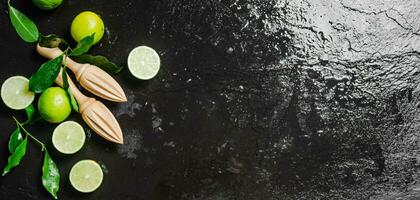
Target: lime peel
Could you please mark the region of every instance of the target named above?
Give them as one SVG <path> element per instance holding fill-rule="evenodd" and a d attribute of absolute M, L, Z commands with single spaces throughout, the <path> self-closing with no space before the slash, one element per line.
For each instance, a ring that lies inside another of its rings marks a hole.
<path fill-rule="evenodd" d="M 39 8 L 43 10 L 51 10 L 56 8 L 62 4 L 63 0 L 32 0 L 35 5 Z"/>
<path fill-rule="evenodd" d="M 89 11 L 85 11 L 80 13 L 73 19 L 71 26 L 71 35 L 75 41 L 79 42 L 86 37 L 95 34 L 93 44 L 95 44 L 99 42 L 102 38 L 104 34 L 105 28 L 104 23 L 100 16 L 93 12 Z"/>
<path fill-rule="evenodd" d="M 59 123 L 65 120 L 69 116 L 71 112 L 71 108 L 70 101 L 65 90 L 59 87 L 50 87 L 42 93 L 38 101 L 38 110 L 42 118 L 51 123 Z"/>

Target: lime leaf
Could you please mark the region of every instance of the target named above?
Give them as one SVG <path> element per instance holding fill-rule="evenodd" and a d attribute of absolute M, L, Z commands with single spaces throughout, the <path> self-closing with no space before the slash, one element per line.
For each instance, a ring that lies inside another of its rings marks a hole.
<path fill-rule="evenodd" d="M 66 69 L 66 65 L 64 65 L 64 67 L 62 69 L 62 74 L 61 74 L 63 82 L 63 87 L 66 91 L 69 87 L 69 86 L 67 74 Z"/>
<path fill-rule="evenodd" d="M 29 106 L 25 108 L 25 110 L 27 114 L 27 121 L 23 124 L 31 123 L 34 119 L 34 118 L 36 111 L 33 105 L 34 104 L 30 104 Z"/>
<path fill-rule="evenodd" d="M 57 199 L 57 193 L 59 189 L 60 175 L 59 170 L 57 166 L 48 153 L 48 152 L 45 148 L 45 152 L 42 170 L 42 183 L 46 190 L 56 199 Z"/>
<path fill-rule="evenodd" d="M 69 99 L 70 99 L 70 103 L 73 109 L 77 112 L 79 112 L 79 107 L 77 102 L 72 94 L 71 89 L 69 87 L 68 78 L 66 70 L 66 66 L 64 66 L 62 70 L 62 73 L 63 87 L 66 91 Z"/>
<path fill-rule="evenodd" d="M 61 38 L 54 34 L 50 34 L 46 36 L 40 35 L 39 38 L 38 44 L 42 47 L 53 48 L 58 47 L 62 41 L 63 42 L 66 43 L 64 39 Z"/>
<path fill-rule="evenodd" d="M 41 66 L 36 73 L 32 75 L 29 82 L 29 86 L 30 90 L 36 93 L 40 93 L 52 85 L 57 77 L 59 73 L 61 68 L 61 64 L 63 59 L 63 55 L 61 55 L 47 62 L 42 65 Z"/>
<path fill-rule="evenodd" d="M 79 107 L 77 102 L 72 94 L 71 90 L 70 89 L 69 87 L 67 90 L 68 97 L 69 95 L 71 105 L 73 109 L 77 112 L 79 112 Z"/>
<path fill-rule="evenodd" d="M 14 152 L 14 153 L 11 154 L 8 159 L 8 163 L 5 167 L 3 171 L 2 176 L 6 175 L 12 168 L 17 166 L 19 165 L 21 160 L 24 156 L 26 152 L 27 140 L 27 138 L 25 138 L 16 148 Z"/>
<path fill-rule="evenodd" d="M 13 133 L 11 135 L 9 140 L 8 145 L 9 152 L 13 154 L 18 146 L 21 144 L 24 139 L 23 140 L 23 136 L 19 127 L 17 127 Z"/>
<path fill-rule="evenodd" d="M 123 68 L 124 67 L 118 66 L 114 63 L 108 60 L 106 57 L 98 55 L 96 56 L 91 55 L 87 54 L 83 54 L 78 56 L 73 56 L 72 58 L 76 61 L 80 63 L 88 63 L 96 66 L 108 72 L 108 73 L 112 73 L 115 74 L 120 72 Z"/>
<path fill-rule="evenodd" d="M 25 41 L 30 43 L 35 42 L 38 40 L 39 34 L 38 29 L 35 23 L 31 20 L 24 14 L 10 5 L 9 6 L 9 14 L 11 22 L 19 36 Z"/>
<path fill-rule="evenodd" d="M 79 42 L 78 43 L 75 49 L 74 48 L 70 54 L 70 56 L 77 56 L 86 53 L 90 48 L 93 44 L 94 38 L 94 34 L 96 33 L 93 33 L 93 34 L 84 38 Z"/>

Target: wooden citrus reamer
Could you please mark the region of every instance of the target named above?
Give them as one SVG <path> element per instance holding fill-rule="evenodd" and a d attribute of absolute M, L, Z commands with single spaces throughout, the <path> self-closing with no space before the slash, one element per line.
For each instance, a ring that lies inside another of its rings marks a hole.
<path fill-rule="evenodd" d="M 118 122 L 114 116 L 111 112 L 102 102 L 98 101 L 94 98 L 88 97 L 81 93 L 75 85 L 69 76 L 67 76 L 69 87 L 73 95 L 80 106 L 79 111 L 83 119 L 90 128 L 91 128 L 98 134 L 104 138 L 112 142 L 123 144 L 123 135 L 120 127 Z M 55 81 L 58 85 L 63 86 L 63 82 L 61 74 L 62 69 Z"/>
<path fill-rule="evenodd" d="M 63 60 L 68 68 L 74 73 L 77 80 L 85 89 L 94 94 L 104 99 L 116 102 L 126 102 L 127 100 L 124 92 L 119 84 L 107 73 L 101 69 L 94 65 L 88 64 L 81 64 L 74 61 L 70 58 L 66 57 L 65 61 Z M 37 48 L 37 52 L 41 55 L 49 59 L 52 59 L 62 55 L 63 52 L 58 48 L 51 48 L 41 47 L 38 43 Z"/>

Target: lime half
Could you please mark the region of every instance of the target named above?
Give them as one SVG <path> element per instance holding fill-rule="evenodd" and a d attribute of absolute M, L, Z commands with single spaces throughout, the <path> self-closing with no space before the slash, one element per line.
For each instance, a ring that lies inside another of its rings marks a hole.
<path fill-rule="evenodd" d="M 75 189 L 81 192 L 87 193 L 92 192 L 98 188 L 101 184 L 103 179 L 103 173 L 101 168 L 99 164 L 96 162 L 92 160 L 82 160 L 78 162 L 72 167 L 72 168 L 70 172 L 69 177 L 71 184 Z"/>
<path fill-rule="evenodd" d="M 80 150 L 84 144 L 85 140 L 85 132 L 83 128 L 79 123 L 72 121 L 66 121 L 57 126 L 54 131 L 52 137 L 52 142 L 54 147 L 60 152 L 66 154 L 73 154 Z"/>
<path fill-rule="evenodd" d="M 21 110 L 24 109 L 32 103 L 34 99 L 35 95 L 33 92 L 29 91 L 29 80 L 26 78 L 22 76 L 14 76 L 9 78 L 2 84 L 1 91 L 1 97 L 3 101 L 9 108 L 17 110 Z"/>
<path fill-rule="evenodd" d="M 136 78 L 144 80 L 148 80 L 154 77 L 158 72 L 160 68 L 160 60 L 159 56 L 155 50 L 149 47 L 145 46 L 140 46 L 135 48 L 130 52 L 130 53 L 128 57 L 128 67 L 130 71 Z"/>

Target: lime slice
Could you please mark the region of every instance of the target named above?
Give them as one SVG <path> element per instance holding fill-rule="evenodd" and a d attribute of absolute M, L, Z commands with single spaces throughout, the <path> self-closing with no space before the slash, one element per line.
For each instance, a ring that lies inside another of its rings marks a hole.
<path fill-rule="evenodd" d="M 74 165 L 71 170 L 69 176 L 70 181 L 72 186 L 77 190 L 85 193 L 92 192 L 98 188 L 101 184 L 103 179 L 103 173 L 101 168 L 99 164 L 96 162 L 92 160 L 81 160 Z"/>
<path fill-rule="evenodd" d="M 140 46 L 135 48 L 130 52 L 130 53 L 128 57 L 128 67 L 130 71 L 136 78 L 144 80 L 148 80 L 152 78 L 158 73 L 160 66 L 160 60 L 159 56 L 154 49 L 151 48 L 146 46 Z"/>
<path fill-rule="evenodd" d="M 83 128 L 79 123 L 72 121 L 66 121 L 57 126 L 54 131 L 52 137 L 52 142 L 54 147 L 60 152 L 66 154 L 73 154 L 80 150 L 84 144 L 85 140 L 85 133 Z"/>
<path fill-rule="evenodd" d="M 33 92 L 29 91 L 29 80 L 26 78 L 22 76 L 14 76 L 9 78 L 2 84 L 1 91 L 1 97 L 3 101 L 9 108 L 17 110 L 21 110 L 24 109 L 32 103 L 34 99 L 35 95 Z"/>

